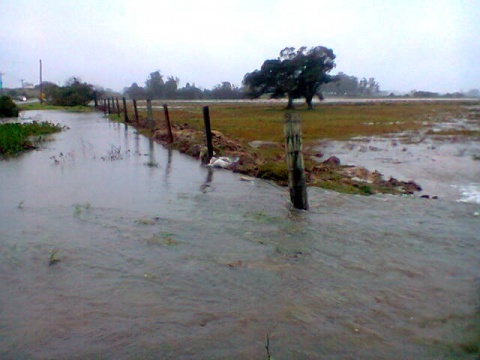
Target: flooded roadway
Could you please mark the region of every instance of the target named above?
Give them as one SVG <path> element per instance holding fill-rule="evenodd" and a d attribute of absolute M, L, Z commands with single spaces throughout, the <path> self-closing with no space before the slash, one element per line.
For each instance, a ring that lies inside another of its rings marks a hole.
<path fill-rule="evenodd" d="M 206 169 L 195 160 L 165 149 L 137 134 L 135 130 L 103 119 L 100 114 L 80 114 L 32 111 L 22 116 L 67 124 L 71 129 L 53 136 L 54 141 L 45 143 L 43 148 L 0 163 L 0 358 L 5 359 L 113 359 L 265 359 L 267 333 L 271 355 L 277 359 L 475 359 L 463 346 L 479 335 L 480 278 L 479 205 L 474 203 L 389 196 L 353 196 L 309 188 L 310 212 L 295 211 L 289 207 L 287 190 L 263 181 L 245 182 L 236 174 Z M 49 258 L 55 248 L 59 262 L 49 267 Z"/>

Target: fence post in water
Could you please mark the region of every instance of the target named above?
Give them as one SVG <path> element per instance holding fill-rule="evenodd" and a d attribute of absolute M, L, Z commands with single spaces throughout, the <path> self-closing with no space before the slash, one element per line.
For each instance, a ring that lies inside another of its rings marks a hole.
<path fill-rule="evenodd" d="M 162 105 L 164 109 L 164 113 L 166 121 L 167 128 L 168 134 L 168 143 L 173 143 L 174 139 L 173 140 L 173 135 L 171 127 L 171 123 L 170 121 L 168 108 L 167 104 Z"/>
<path fill-rule="evenodd" d="M 121 110 L 119 104 L 119 100 L 117 96 L 116 98 L 117 114 L 118 117 L 122 116 L 120 114 Z"/>
<path fill-rule="evenodd" d="M 286 142 L 286 158 L 288 171 L 289 183 L 290 198 L 293 205 L 296 209 L 308 210 L 308 205 L 306 179 L 304 168 L 302 149 L 302 138 L 300 117 L 298 114 L 286 113 L 284 121 L 284 130 Z"/>
<path fill-rule="evenodd" d="M 107 98 L 107 108 L 108 114 L 111 114 L 111 109 L 110 98 Z"/>
<path fill-rule="evenodd" d="M 210 161 L 213 156 L 213 145 L 212 138 L 210 121 L 209 108 L 208 106 L 204 106 L 203 109 L 203 114 L 205 126 L 206 141 L 207 149 L 207 163 L 210 162 Z"/>
<path fill-rule="evenodd" d="M 106 116 L 108 112 L 107 105 L 107 101 L 106 99 L 102 99 L 103 105 L 103 109 L 105 117 Z"/>
<path fill-rule="evenodd" d="M 134 113 L 135 117 L 135 121 L 138 126 L 139 124 L 139 119 L 137 105 L 136 99 L 133 99 Z"/>
<path fill-rule="evenodd" d="M 152 105 L 152 101 L 151 99 L 147 99 L 147 121 L 146 125 L 148 127 L 146 128 L 153 129 L 154 125 L 153 116 Z"/>
<path fill-rule="evenodd" d="M 124 97 L 122 98 L 124 114 L 124 119 L 125 123 L 128 123 L 129 122 L 127 108 L 126 98 Z"/>

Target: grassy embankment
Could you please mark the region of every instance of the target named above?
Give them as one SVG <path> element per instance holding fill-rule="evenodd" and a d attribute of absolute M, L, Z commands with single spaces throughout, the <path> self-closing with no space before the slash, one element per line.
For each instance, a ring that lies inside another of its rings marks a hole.
<path fill-rule="evenodd" d="M 26 150 L 28 150 L 36 147 L 34 144 L 44 140 L 44 136 L 50 134 L 61 131 L 63 128 L 58 124 L 54 124 L 46 121 L 42 122 L 34 122 L 30 123 L 12 123 L 0 124 L 0 155 L 7 156 L 12 156 Z M 40 110 L 59 110 L 73 112 L 89 112 L 94 111 L 94 107 L 82 106 L 68 107 L 43 104 L 37 103 L 18 104 L 19 111 Z"/>
<path fill-rule="evenodd" d="M 345 181 L 345 176 L 341 173 L 342 167 L 320 166 L 315 160 L 321 151 L 318 147 L 322 140 L 347 140 L 355 137 L 398 136 L 402 142 L 408 143 L 415 134 L 438 136 L 480 137 L 479 131 L 453 130 L 433 134 L 432 128 L 435 124 L 457 118 L 479 119 L 479 114 L 468 107 L 472 102 L 447 101 L 435 102 L 406 101 L 398 102 L 347 103 L 342 104 L 326 103 L 318 104 L 312 112 L 301 105 L 296 111 L 301 115 L 305 163 L 309 184 L 343 192 L 367 194 L 378 192 L 394 192 L 391 188 L 363 186 L 351 181 Z M 237 170 L 248 174 L 275 180 L 285 184 L 286 174 L 283 126 L 284 104 L 280 103 L 214 103 L 209 105 L 212 128 L 214 132 L 214 145 L 217 155 L 240 156 L 241 163 Z M 170 146 L 194 156 L 198 155 L 196 144 L 204 144 L 202 108 L 201 103 L 183 102 L 176 102 L 169 105 L 170 118 L 174 128 L 175 143 Z M 157 132 L 140 127 L 140 131 L 146 135 L 156 137 L 160 142 L 165 142 L 166 136 L 163 130 L 164 117 L 160 102 L 154 104 L 154 116 Z M 141 125 L 146 120 L 146 112 L 144 107 L 140 107 Z M 255 148 L 249 144 L 254 141 L 261 141 L 267 143 Z M 129 117 L 133 119 L 133 109 L 129 108 Z"/>
<path fill-rule="evenodd" d="M 35 148 L 34 143 L 42 140 L 44 136 L 50 134 L 61 131 L 62 127 L 58 124 L 56 125 L 49 122 L 33 122 L 31 123 L 12 123 L 0 124 L 0 155 L 8 156 L 12 156 L 22 151 Z"/>
<path fill-rule="evenodd" d="M 59 110 L 71 112 L 91 112 L 95 110 L 92 106 L 75 106 L 71 107 L 65 106 L 60 106 L 45 104 L 41 104 L 38 102 L 34 102 L 32 103 L 21 103 L 17 104 L 20 111 L 41 110 Z"/>

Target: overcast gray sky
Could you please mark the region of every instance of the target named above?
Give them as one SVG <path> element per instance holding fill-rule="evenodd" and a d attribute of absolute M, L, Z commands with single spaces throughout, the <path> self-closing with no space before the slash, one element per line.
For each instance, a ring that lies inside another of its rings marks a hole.
<path fill-rule="evenodd" d="M 20 79 L 37 84 L 40 58 L 43 64 L 43 79 L 62 84 L 72 75 L 90 83 L 119 91 L 135 82 L 142 86 L 150 73 L 159 69 L 164 76 L 178 76 L 182 87 L 187 81 L 208 89 L 225 80 L 240 86 L 244 74 L 260 67 L 264 60 L 276 58 L 283 47 L 315 46 L 320 45 L 332 48 L 337 56 L 335 73 L 340 71 L 359 77 L 375 77 L 383 90 L 409 91 L 413 89 L 446 92 L 480 88 L 480 0 L 302 0 L 165 0 L 161 1 L 123 0 L 0 0 L 0 70 L 3 74 L 4 87 L 20 87 Z"/>

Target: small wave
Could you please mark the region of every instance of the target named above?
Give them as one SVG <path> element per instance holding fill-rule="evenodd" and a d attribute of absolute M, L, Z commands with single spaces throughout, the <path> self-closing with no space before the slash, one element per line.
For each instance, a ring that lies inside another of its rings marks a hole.
<path fill-rule="evenodd" d="M 464 202 L 480 204 L 480 184 L 472 184 L 468 185 L 462 186 L 457 186 L 462 195 L 462 198 L 456 201 L 463 202 Z"/>

